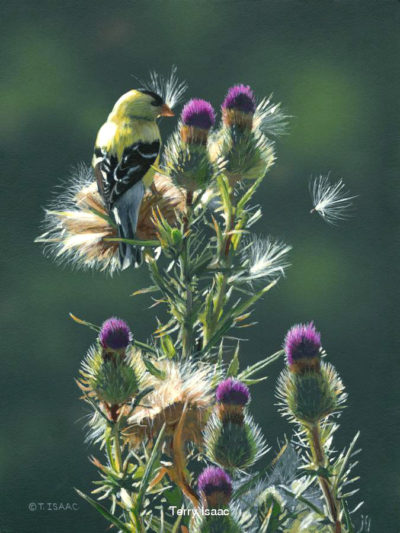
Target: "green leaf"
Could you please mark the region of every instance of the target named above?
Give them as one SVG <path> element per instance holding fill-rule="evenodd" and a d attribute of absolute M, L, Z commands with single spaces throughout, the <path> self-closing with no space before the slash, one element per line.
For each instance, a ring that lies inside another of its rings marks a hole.
<path fill-rule="evenodd" d="M 174 487 L 164 492 L 163 491 L 163 495 L 169 504 L 171 506 L 175 506 L 179 507 L 182 503 L 182 494 L 180 490 L 177 486 L 174 486 Z"/>
<path fill-rule="evenodd" d="M 171 338 L 168 334 L 165 335 L 161 337 L 160 336 L 160 341 L 161 347 L 164 353 L 168 359 L 172 359 L 176 354 L 175 346 L 174 345 Z"/>
<path fill-rule="evenodd" d="M 175 530 L 175 525 L 171 526 L 169 523 L 164 520 L 162 520 L 153 514 L 151 518 L 150 525 L 152 530 L 157 531 L 161 533 L 176 533 L 180 530 L 176 529 Z M 179 527 L 182 517 L 182 515 L 180 515 L 175 523 L 179 524 L 176 526 Z"/>
<path fill-rule="evenodd" d="M 238 379 L 244 383 L 245 384 L 251 386 L 251 385 L 255 385 L 262 382 L 266 381 L 268 378 L 269 377 L 265 376 L 264 377 L 256 379 L 243 378 L 243 379 L 238 377 Z"/>
<path fill-rule="evenodd" d="M 69 315 L 75 322 L 81 325 L 88 327 L 98 333 L 101 329 L 100 327 L 93 324 L 77 317 L 70 312 Z"/>
<path fill-rule="evenodd" d="M 138 393 L 135 397 L 132 405 L 132 409 L 135 409 L 140 403 L 143 398 L 147 395 L 151 393 L 154 389 L 153 387 L 149 386 L 139 392 Z"/>
<path fill-rule="evenodd" d="M 157 240 L 147 240 L 127 239 L 116 237 L 110 237 L 108 238 L 103 238 L 103 241 L 108 242 L 121 242 L 126 243 L 132 245 L 147 247 L 158 247 L 162 244 Z"/>
<path fill-rule="evenodd" d="M 355 533 L 355 531 L 351 518 L 347 503 L 345 500 L 342 500 L 342 504 L 343 514 L 345 521 L 346 526 L 348 533 Z"/>
<path fill-rule="evenodd" d="M 270 364 L 278 359 L 284 354 L 284 350 L 280 350 L 258 362 L 248 367 L 239 374 L 238 379 L 242 381 L 249 378 Z M 266 378 L 261 378 L 262 380 Z"/>
<path fill-rule="evenodd" d="M 239 212 L 244 208 L 246 204 L 252 197 L 263 180 L 264 176 L 258 178 L 254 183 L 246 192 L 242 197 L 238 203 L 237 205 L 237 209 Z"/>
<path fill-rule="evenodd" d="M 283 485 L 278 486 L 286 493 L 292 497 L 308 506 L 308 507 L 319 515 L 323 517 L 325 517 L 325 515 L 323 511 L 319 508 L 312 502 L 305 497 L 297 494 Z"/>
<path fill-rule="evenodd" d="M 131 296 L 135 296 L 140 295 L 151 293 L 158 292 L 159 288 L 157 286 L 153 285 L 133 292 L 131 295 Z"/>
<path fill-rule="evenodd" d="M 85 500 L 91 505 L 105 518 L 114 525 L 119 528 L 122 532 L 127 533 L 131 533 L 129 527 L 116 517 L 111 514 L 106 508 L 90 497 L 78 489 L 75 488 L 75 491 Z"/>
<path fill-rule="evenodd" d="M 350 458 L 354 452 L 354 448 L 358 439 L 360 435 L 360 432 L 357 432 L 349 446 L 347 451 L 343 458 L 341 460 L 341 464 L 338 472 L 336 476 L 337 481 L 335 485 L 338 487 L 340 483 L 346 474 L 346 465 L 347 465 Z"/>
<path fill-rule="evenodd" d="M 162 444 L 165 430 L 165 423 L 159 433 L 159 434 L 156 442 L 152 450 L 152 452 L 147 462 L 146 467 L 140 486 L 138 494 L 136 500 L 134 510 L 135 514 L 139 515 L 141 510 L 142 504 L 148 487 L 150 482 L 150 478 L 153 472 L 156 460 L 159 454 L 160 449 Z"/>
<path fill-rule="evenodd" d="M 89 211 L 90 211 L 94 214 L 100 218 L 104 219 L 108 224 L 114 228 L 117 228 L 117 224 L 113 221 L 111 217 L 106 214 L 99 211 L 94 208 L 89 207 Z"/>
<path fill-rule="evenodd" d="M 239 342 L 238 344 L 233 357 L 229 365 L 227 372 L 227 377 L 236 377 L 238 373 L 239 369 L 239 356 L 238 358 L 239 350 Z"/>
<path fill-rule="evenodd" d="M 304 468 L 302 469 L 307 475 L 321 477 L 325 479 L 329 479 L 333 475 L 327 468 L 320 466 L 319 465 L 318 469 L 308 468 Z"/>
<path fill-rule="evenodd" d="M 158 378 L 163 380 L 166 376 L 164 371 L 160 370 L 146 357 L 142 357 L 142 359 L 147 370 L 153 375 Z"/>
<path fill-rule="evenodd" d="M 179 515 L 172 529 L 171 533 L 178 533 L 179 531 L 179 527 L 181 523 L 183 515 Z"/>
<path fill-rule="evenodd" d="M 148 352 L 155 354 L 157 353 L 156 349 L 150 345 L 143 342 L 136 340 L 138 339 L 133 339 L 132 344 L 137 347 L 142 349 Z"/>

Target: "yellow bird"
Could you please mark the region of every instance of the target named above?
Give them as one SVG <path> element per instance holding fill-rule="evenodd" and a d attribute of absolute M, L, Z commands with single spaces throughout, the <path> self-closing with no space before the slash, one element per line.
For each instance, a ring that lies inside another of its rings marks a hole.
<path fill-rule="evenodd" d="M 163 116 L 175 116 L 160 94 L 147 89 L 130 90 L 118 99 L 107 119 L 100 129 L 97 136 L 92 164 L 96 178 L 98 189 L 106 204 L 108 211 L 118 228 L 119 237 L 125 239 L 134 239 L 140 207 L 145 190 L 152 183 L 155 172 L 154 167 L 158 162 L 161 145 L 161 140 L 156 118 Z M 120 267 L 125 270 L 130 264 L 138 265 L 141 261 L 141 249 L 121 241 L 119 248 Z"/>

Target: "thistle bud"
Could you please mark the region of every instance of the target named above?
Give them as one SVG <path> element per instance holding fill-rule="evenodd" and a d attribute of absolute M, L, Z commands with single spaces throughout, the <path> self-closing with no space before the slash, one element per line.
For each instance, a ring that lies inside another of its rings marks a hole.
<path fill-rule="evenodd" d="M 233 86 L 229 89 L 226 97 L 221 107 L 222 109 L 223 123 L 229 127 L 236 126 L 242 129 L 251 130 L 253 126 L 253 118 L 256 107 L 254 95 L 250 87 L 241 84 Z"/>
<path fill-rule="evenodd" d="M 288 368 L 283 371 L 278 382 L 278 395 L 281 399 L 284 407 L 283 412 L 293 420 L 307 425 L 316 423 L 338 410 L 345 399 L 344 386 L 332 365 L 321 363 L 321 344 L 320 335 L 312 322 L 307 324 L 300 324 L 291 328 L 285 337 L 285 350 L 287 358 Z"/>
<path fill-rule="evenodd" d="M 209 144 L 210 157 L 215 162 L 218 158 L 224 161 L 224 172 L 232 186 L 245 179 L 254 180 L 263 177 L 275 160 L 273 143 L 266 138 L 253 122 L 256 113 L 256 103 L 251 87 L 240 84 L 230 88 L 221 106 L 223 119 L 221 128 L 212 137 Z"/>
<path fill-rule="evenodd" d="M 139 380 L 137 372 L 133 366 L 121 360 L 105 360 L 97 370 L 94 375 L 91 381 L 91 387 L 99 400 L 110 406 L 117 406 L 128 402 L 136 395 L 139 389 Z"/>
<path fill-rule="evenodd" d="M 246 405 L 250 399 L 250 393 L 248 387 L 239 381 L 232 378 L 228 378 L 219 384 L 216 391 L 217 408 L 218 416 L 222 422 L 230 422 L 238 424 L 242 424 L 244 420 L 244 410 Z"/>
<path fill-rule="evenodd" d="M 215 508 L 224 507 L 228 505 L 232 494 L 232 482 L 230 477 L 223 469 L 216 467 L 207 467 L 200 475 L 198 479 L 198 489 L 207 502 L 208 507 Z"/>
<path fill-rule="evenodd" d="M 116 352 L 124 355 L 127 347 L 132 342 L 132 334 L 126 322 L 116 317 L 113 317 L 106 320 L 102 326 L 99 335 L 99 340 L 103 350 L 104 357 L 105 359 L 110 358 L 110 355 Z"/>
<path fill-rule="evenodd" d="M 85 395 L 96 399 L 101 403 L 108 415 L 109 419 L 115 421 L 118 417 L 120 407 L 128 402 L 138 393 L 143 373 L 140 363 L 138 353 L 131 348 L 121 357 L 118 352 L 104 352 L 105 348 L 98 343 L 91 348 L 82 363 L 81 375 L 77 381 L 78 385 Z"/>
<path fill-rule="evenodd" d="M 299 324 L 292 327 L 288 332 L 285 338 L 285 342 L 284 346 L 288 365 L 291 372 L 298 374 L 306 372 L 319 372 L 320 368 L 321 342 L 320 334 L 315 328 L 313 322 L 306 324 Z"/>
<path fill-rule="evenodd" d="M 233 491 L 231 478 L 225 471 L 217 467 L 207 467 L 198 478 L 198 488 L 206 508 L 202 512 L 198 514 L 194 521 L 190 530 L 194 533 L 240 533 L 241 530 L 236 521 L 231 514 L 231 510 L 229 504 Z"/>
<path fill-rule="evenodd" d="M 181 116 L 182 124 L 180 133 L 183 141 L 189 144 L 201 144 L 206 145 L 209 131 L 215 123 L 215 114 L 212 105 L 207 101 L 200 99 L 192 99 L 183 108 Z"/>
<path fill-rule="evenodd" d="M 256 462 L 266 451 L 265 442 L 260 430 L 249 414 L 234 414 L 224 411 L 222 418 L 219 405 L 216 412 L 210 418 L 204 432 L 204 439 L 207 455 L 212 461 L 229 470 L 246 469 Z"/>

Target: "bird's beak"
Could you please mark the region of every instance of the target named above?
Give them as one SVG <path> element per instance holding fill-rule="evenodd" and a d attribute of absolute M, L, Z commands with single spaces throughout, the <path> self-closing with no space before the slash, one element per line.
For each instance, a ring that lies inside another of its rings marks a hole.
<path fill-rule="evenodd" d="M 162 116 L 171 117 L 175 115 L 174 113 L 167 104 L 163 104 L 161 107 L 161 111 L 160 116 Z"/>

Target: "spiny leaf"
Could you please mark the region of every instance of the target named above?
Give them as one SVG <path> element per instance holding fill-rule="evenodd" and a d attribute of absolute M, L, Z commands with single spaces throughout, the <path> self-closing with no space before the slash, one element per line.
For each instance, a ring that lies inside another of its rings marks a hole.
<path fill-rule="evenodd" d="M 247 367 L 246 369 L 242 371 L 238 377 L 239 380 L 243 380 L 248 378 L 252 376 L 270 364 L 278 359 L 284 354 L 284 350 L 280 350 L 258 362 L 252 365 Z"/>
<path fill-rule="evenodd" d="M 75 488 L 75 491 L 85 500 L 91 505 L 105 518 L 114 525 L 119 528 L 122 532 L 126 533 L 130 533 L 130 529 L 120 520 L 116 517 L 111 514 L 106 508 L 90 497 L 78 489 Z"/>
<path fill-rule="evenodd" d="M 302 495 L 297 494 L 283 485 L 280 485 L 280 488 L 286 493 L 292 497 L 308 506 L 311 509 L 319 515 L 324 517 L 325 516 L 323 511 L 317 506 L 312 502 Z"/>
<path fill-rule="evenodd" d="M 161 347 L 164 353 L 168 358 L 168 359 L 172 359 L 176 354 L 175 346 L 174 345 L 171 338 L 168 334 L 165 335 L 161 337 L 160 336 L 160 341 Z"/>
<path fill-rule="evenodd" d="M 165 430 L 165 423 L 160 431 L 156 442 L 154 446 L 151 454 L 147 462 L 145 472 L 144 472 L 135 504 L 135 513 L 140 513 L 142 505 L 143 500 L 147 490 L 156 460 L 158 456 L 163 439 L 164 434 Z"/>
<path fill-rule="evenodd" d="M 133 292 L 131 295 L 132 296 L 140 295 L 157 292 L 160 289 L 156 286 L 154 285 L 146 288 L 141 289 Z"/>
<path fill-rule="evenodd" d="M 142 399 L 153 391 L 154 389 L 153 387 L 149 386 L 142 390 L 136 395 L 132 404 L 132 410 L 134 410 L 140 403 Z"/>
<path fill-rule="evenodd" d="M 70 312 L 69 315 L 75 322 L 81 325 L 83 325 L 90 328 L 98 333 L 101 329 L 100 327 L 93 324 L 77 317 Z"/>
<path fill-rule="evenodd" d="M 108 238 L 104 238 L 102 239 L 106 242 L 121 242 L 132 245 L 147 247 L 159 247 L 161 243 L 157 240 L 147 240 L 128 239 L 116 237 L 110 237 Z"/>
<path fill-rule="evenodd" d="M 148 358 L 144 357 L 143 356 L 143 361 L 146 368 L 151 374 L 158 378 L 163 380 L 166 376 L 164 372 L 156 367 Z"/>
<path fill-rule="evenodd" d="M 236 377 L 238 373 L 239 369 L 239 356 L 238 358 L 239 350 L 239 342 L 238 344 L 233 357 L 229 365 L 227 372 L 227 377 Z"/>

